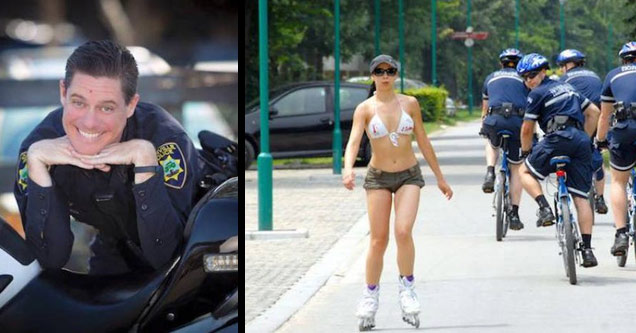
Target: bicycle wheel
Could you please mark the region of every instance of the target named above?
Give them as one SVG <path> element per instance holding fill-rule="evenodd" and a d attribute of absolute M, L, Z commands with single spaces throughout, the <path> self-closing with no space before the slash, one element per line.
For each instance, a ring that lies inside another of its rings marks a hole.
<path fill-rule="evenodd" d="M 588 200 L 591 208 L 592 214 L 592 225 L 596 224 L 595 223 L 595 197 L 596 193 L 595 186 L 595 182 L 593 179 L 592 184 L 588 193 Z"/>
<path fill-rule="evenodd" d="M 502 171 L 498 177 L 495 196 L 496 204 L 496 240 L 501 241 L 503 237 L 504 212 L 503 197 L 504 188 L 503 183 L 505 180 L 505 176 Z"/>
<path fill-rule="evenodd" d="M 503 238 L 505 238 L 507 234 L 509 227 L 509 214 L 512 208 L 510 199 L 511 201 L 509 190 L 505 189 L 508 188 L 508 178 L 503 171 L 501 173 L 501 177 L 503 180 L 502 189 L 503 187 L 503 211 L 504 215 L 503 222 Z"/>
<path fill-rule="evenodd" d="M 617 263 L 619 267 L 625 267 L 628 255 L 629 246 L 629 241 L 627 245 L 628 247 L 622 256 L 617 256 L 616 259 Z M 630 222 L 629 211 L 626 218 L 627 224 L 626 226 L 629 231 L 630 226 Z"/>
<path fill-rule="evenodd" d="M 562 254 L 564 257 L 564 265 L 566 270 L 566 274 L 569 278 L 569 282 L 573 285 L 577 283 L 577 280 L 574 254 L 575 248 L 575 240 L 569 208 L 567 198 L 560 198 L 561 204 L 563 223 L 563 229 L 565 236 L 565 242 L 564 247 L 562 250 Z"/>

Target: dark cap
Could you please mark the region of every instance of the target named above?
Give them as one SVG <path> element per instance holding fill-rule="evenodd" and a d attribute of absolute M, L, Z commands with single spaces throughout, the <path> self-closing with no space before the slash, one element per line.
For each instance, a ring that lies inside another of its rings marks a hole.
<path fill-rule="evenodd" d="M 375 68 L 379 65 L 383 63 L 386 63 L 399 70 L 400 69 L 399 64 L 395 59 L 388 55 L 382 54 L 374 58 L 370 63 L 370 72 L 373 72 Z"/>

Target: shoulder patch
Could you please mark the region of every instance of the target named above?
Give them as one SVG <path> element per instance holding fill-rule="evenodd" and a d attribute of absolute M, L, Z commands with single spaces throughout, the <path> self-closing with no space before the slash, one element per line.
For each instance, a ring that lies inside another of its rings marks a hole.
<path fill-rule="evenodd" d="M 164 179 L 165 185 L 176 189 L 180 189 L 184 186 L 187 175 L 187 170 L 186 161 L 180 148 L 175 142 L 169 142 L 164 144 L 157 148 L 157 158 L 158 162 L 163 168 Z"/>
<path fill-rule="evenodd" d="M 19 161 L 17 171 L 17 181 L 19 189 L 21 193 L 25 193 L 27 186 L 28 175 L 27 162 L 27 153 L 26 151 L 21 153 L 19 157 Z"/>

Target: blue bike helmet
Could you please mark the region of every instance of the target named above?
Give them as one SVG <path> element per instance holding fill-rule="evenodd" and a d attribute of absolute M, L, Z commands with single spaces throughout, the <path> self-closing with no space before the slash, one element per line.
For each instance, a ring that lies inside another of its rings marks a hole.
<path fill-rule="evenodd" d="M 521 59 L 517 65 L 516 69 L 518 74 L 522 75 L 526 73 L 540 70 L 544 68 L 549 68 L 549 63 L 547 59 L 543 56 L 539 54 L 535 53 L 530 54 L 526 55 Z"/>
<path fill-rule="evenodd" d="M 523 57 L 523 53 L 517 49 L 513 48 L 509 48 L 504 50 L 503 50 L 499 56 L 500 62 L 507 62 L 511 61 L 516 63 Z"/>
<path fill-rule="evenodd" d="M 556 60 L 558 66 L 562 66 L 569 62 L 584 62 L 585 60 L 585 55 L 581 52 L 577 50 L 573 49 L 566 49 L 561 52 L 558 56 Z"/>
<path fill-rule="evenodd" d="M 619 56 L 623 59 L 628 59 L 635 58 L 636 56 L 636 42 L 632 41 L 631 41 L 627 43 L 623 45 L 623 46 L 619 52 Z"/>

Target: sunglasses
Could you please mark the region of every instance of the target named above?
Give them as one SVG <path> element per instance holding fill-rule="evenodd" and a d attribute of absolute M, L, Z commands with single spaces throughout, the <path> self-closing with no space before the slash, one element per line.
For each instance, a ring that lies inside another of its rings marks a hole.
<path fill-rule="evenodd" d="M 522 77 L 524 80 L 525 81 L 534 79 L 540 72 L 541 71 L 533 71 L 535 72 L 530 72 L 522 76 Z"/>
<path fill-rule="evenodd" d="M 397 74 L 397 70 L 396 68 L 392 68 L 384 69 L 377 68 L 373 70 L 373 74 L 377 76 L 381 76 L 385 73 L 389 76 L 393 76 Z"/>

